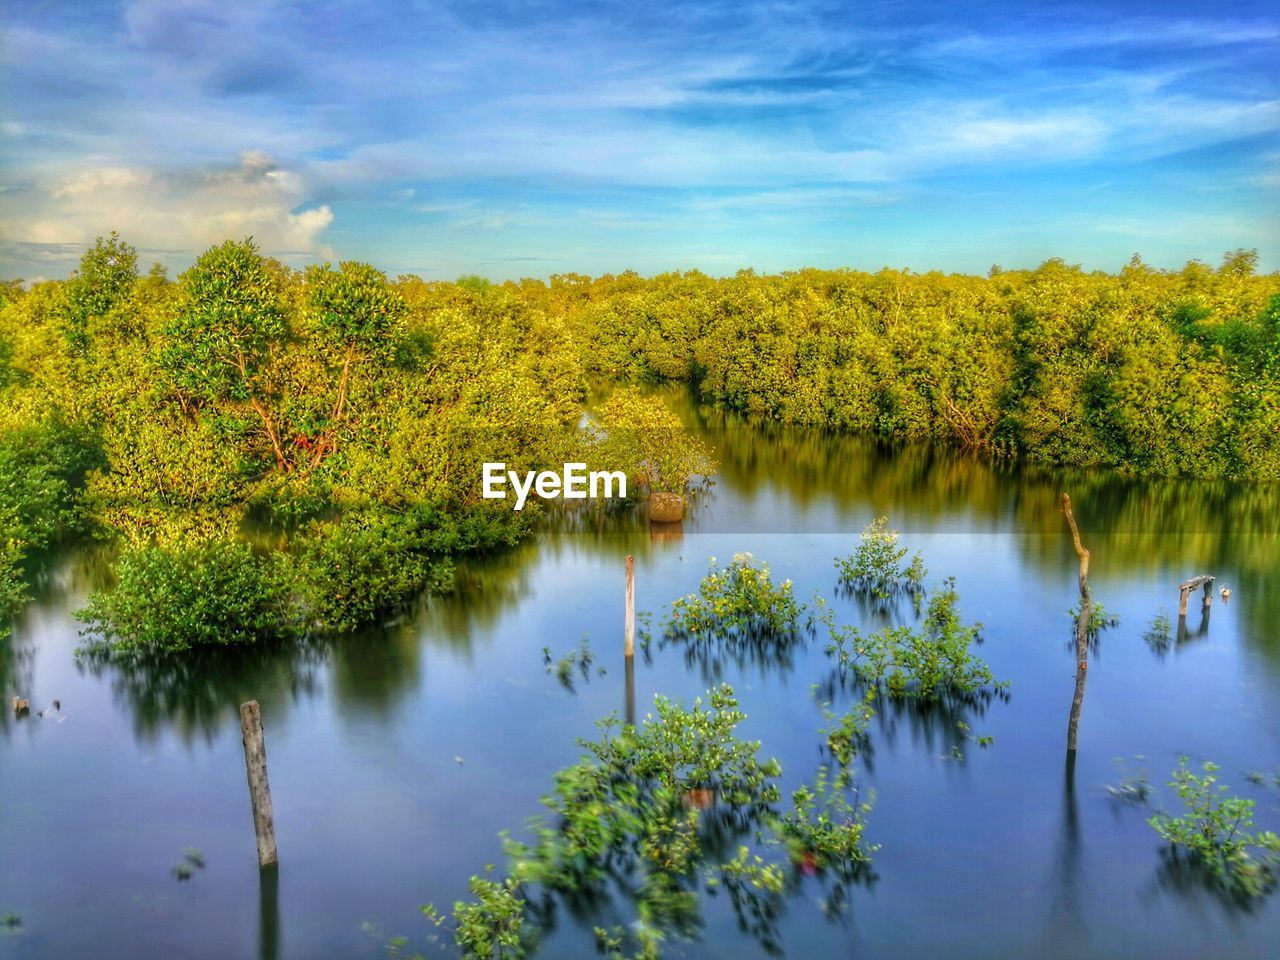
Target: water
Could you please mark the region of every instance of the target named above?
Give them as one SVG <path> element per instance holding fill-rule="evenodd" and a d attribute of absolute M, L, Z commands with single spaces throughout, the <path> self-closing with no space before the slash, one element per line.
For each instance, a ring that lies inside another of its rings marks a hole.
<path fill-rule="evenodd" d="M 429 601 L 400 622 L 349 640 L 197 657 L 128 672 L 76 663 L 77 610 L 103 579 L 106 559 L 89 549 L 68 551 L 53 564 L 0 663 L 2 693 L 25 692 L 38 710 L 57 697 L 63 708 L 43 718 L 0 719 L 0 914 L 19 913 L 23 932 L 0 936 L 0 957 L 375 957 L 383 952 L 364 924 L 430 948 L 418 904 L 463 898 L 468 877 L 500 859 L 499 830 L 520 828 L 598 718 L 626 704 L 620 631 L 623 557 L 636 555 L 638 608 L 656 611 L 697 586 L 709 559 L 749 550 L 796 583 L 801 599 L 820 592 L 848 623 L 868 615 L 834 593 L 833 556 L 850 554 L 865 523 L 882 513 L 925 558 L 933 581 L 955 575 L 965 618 L 985 624 L 981 655 L 1012 685 L 1011 700 L 960 716 L 886 710 L 875 720 L 861 779 L 877 795 L 866 838 L 877 844 L 874 882 L 851 890 L 851 909 L 837 921 L 824 918 L 818 902 L 830 894 L 815 877 L 788 903 L 775 929 L 787 957 L 1266 957 L 1280 940 L 1280 892 L 1249 911 L 1230 906 L 1188 879 L 1163 869 L 1148 810 L 1114 803 L 1105 787 L 1124 778 L 1117 757 L 1158 785 L 1157 805 L 1173 806 L 1165 782 L 1180 753 L 1220 763 L 1222 779 L 1258 803 L 1258 826 L 1280 830 L 1280 788 L 1249 784 L 1245 771 L 1280 772 L 1280 490 L 993 467 L 960 455 L 917 449 L 886 451 L 860 439 L 745 426 L 671 396 L 723 461 L 719 480 L 678 533 L 654 534 L 637 518 L 585 518 L 500 557 L 462 568 L 457 595 Z M 785 664 L 688 664 L 677 648 L 636 659 L 635 694 L 642 715 L 656 692 L 688 701 L 721 676 L 736 686 L 748 717 L 743 732 L 781 760 L 787 789 L 816 771 L 822 716 L 810 689 L 828 670 L 820 638 Z M 1056 500 L 1067 488 L 1093 557 L 1093 594 L 1121 624 L 1104 632 L 1090 667 L 1073 788 L 1064 776 L 1064 742 L 1074 674 L 1068 610 L 1076 601 L 1076 562 Z M 236 707 L 251 696 L 262 703 L 281 861 L 277 887 L 259 885 Z M 765 956 L 761 938 L 742 933 L 725 897 L 703 900 L 701 939 L 668 947 L 671 957 Z M 543 646 L 559 658 L 586 636 L 607 672 L 567 692 L 544 670 Z M 1206 624 L 1195 600 L 1184 633 L 1177 631 L 1177 582 L 1205 571 L 1234 590 L 1228 605 L 1216 599 Z M 614 919 L 561 912 L 541 955 L 594 957 L 589 928 Z M 1155 653 L 1142 637 L 1158 613 L 1174 622 L 1170 650 Z M 170 872 L 187 846 L 200 849 L 207 865 L 181 884 Z M 983 750 L 956 727 L 958 719 L 995 743 Z"/>

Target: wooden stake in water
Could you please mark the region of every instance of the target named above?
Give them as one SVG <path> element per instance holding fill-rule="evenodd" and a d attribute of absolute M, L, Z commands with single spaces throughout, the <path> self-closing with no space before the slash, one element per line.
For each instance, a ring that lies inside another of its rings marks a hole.
<path fill-rule="evenodd" d="M 271 797 L 267 774 L 266 755 L 260 707 L 256 699 L 241 704 L 240 710 L 247 777 L 255 828 L 259 865 L 265 867 L 277 863 L 278 857 L 275 837 Z"/>
<path fill-rule="evenodd" d="M 635 617 L 634 580 L 634 556 L 627 555 L 625 565 L 625 610 L 624 647 L 625 657 L 630 660 L 634 655 Z"/>
<path fill-rule="evenodd" d="M 1074 694 L 1069 718 L 1068 735 L 1068 754 L 1073 755 L 1077 748 L 1077 734 L 1085 687 L 1087 671 L 1088 633 L 1092 611 L 1091 593 L 1087 579 L 1092 555 L 1082 544 L 1078 528 L 1072 511 L 1070 498 L 1065 492 L 1062 496 L 1062 509 L 1071 533 L 1074 547 L 1079 559 L 1078 581 L 1081 600 L 1076 626 L 1076 649 L 1077 667 Z"/>

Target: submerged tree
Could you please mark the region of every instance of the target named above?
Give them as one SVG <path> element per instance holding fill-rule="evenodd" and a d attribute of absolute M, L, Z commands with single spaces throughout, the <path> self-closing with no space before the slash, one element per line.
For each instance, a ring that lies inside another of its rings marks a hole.
<path fill-rule="evenodd" d="M 1067 746 L 1069 757 L 1074 758 L 1077 747 L 1077 734 L 1085 687 L 1090 630 L 1092 619 L 1092 598 L 1088 580 L 1088 575 L 1091 556 L 1089 551 L 1083 547 L 1077 525 L 1073 514 L 1069 494 L 1062 493 L 1062 509 L 1072 535 L 1074 548 L 1079 558 L 1079 573 L 1080 607 L 1076 617 L 1076 654 L 1077 666 L 1074 693 L 1069 717 Z"/>

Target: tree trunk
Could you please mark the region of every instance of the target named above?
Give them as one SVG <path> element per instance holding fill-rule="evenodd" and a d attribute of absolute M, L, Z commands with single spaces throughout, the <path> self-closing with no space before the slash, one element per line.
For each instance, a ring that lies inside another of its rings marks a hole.
<path fill-rule="evenodd" d="M 354 360 L 355 344 L 348 344 L 338 386 L 337 395 L 330 414 L 331 425 L 323 438 L 317 442 L 315 450 L 308 466 L 313 469 L 320 464 L 327 452 L 335 451 L 337 446 L 337 435 L 340 424 L 340 419 L 345 409 L 348 392 L 350 373 Z"/>
<path fill-rule="evenodd" d="M 1062 498 L 1062 509 L 1071 532 L 1075 550 L 1079 558 L 1079 588 L 1081 599 L 1080 609 L 1076 624 L 1076 653 L 1077 665 L 1074 694 L 1069 718 L 1068 735 L 1068 753 L 1073 756 L 1077 748 L 1077 731 L 1084 694 L 1087 670 L 1088 634 L 1092 605 L 1091 594 L 1087 579 L 1091 553 L 1082 546 L 1079 531 L 1073 514 L 1069 494 L 1063 493 Z"/>

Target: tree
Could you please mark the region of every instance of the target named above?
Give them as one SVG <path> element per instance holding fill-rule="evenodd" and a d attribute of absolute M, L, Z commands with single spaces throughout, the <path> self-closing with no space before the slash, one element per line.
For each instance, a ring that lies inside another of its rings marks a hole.
<path fill-rule="evenodd" d="M 390 360 L 400 338 L 407 307 L 400 293 L 389 286 L 382 272 L 365 263 L 346 261 L 335 271 L 328 264 L 308 269 L 306 276 L 308 309 L 325 348 L 341 358 L 341 368 L 326 430 L 314 444 L 309 466 L 317 466 L 326 454 L 337 449 L 338 436 L 348 401 L 351 375 L 354 367 L 363 363 Z"/>
<path fill-rule="evenodd" d="M 228 241 L 207 251 L 181 277 L 178 309 L 167 329 L 163 361 L 178 389 L 209 402 L 229 400 L 247 401 L 261 421 L 272 447 L 278 469 L 288 471 L 292 468 L 284 453 L 276 423 L 267 405 L 265 372 L 274 351 L 284 343 L 289 332 L 278 280 L 250 237 L 240 242 Z"/>
<path fill-rule="evenodd" d="M 93 248 L 83 255 L 78 269 L 65 286 L 65 301 L 60 310 L 60 319 L 63 331 L 75 354 L 86 354 L 90 344 L 89 326 L 92 319 L 104 317 L 128 299 L 138 276 L 136 249 L 121 240 L 117 233 L 112 232 L 108 238 L 98 237 Z"/>

